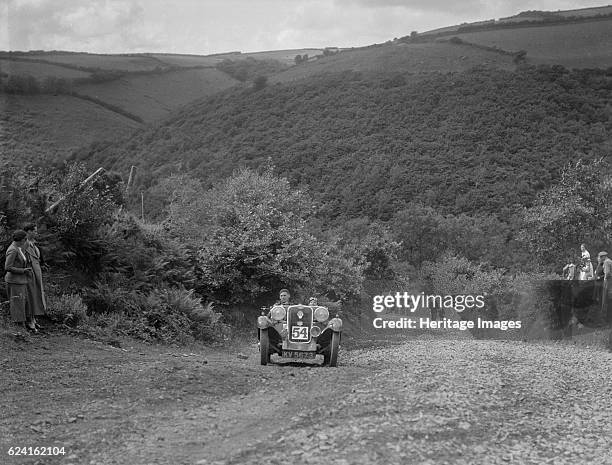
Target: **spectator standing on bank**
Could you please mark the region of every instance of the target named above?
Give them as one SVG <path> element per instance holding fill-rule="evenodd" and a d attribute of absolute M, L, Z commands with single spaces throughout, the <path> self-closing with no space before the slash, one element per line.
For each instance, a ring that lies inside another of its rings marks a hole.
<path fill-rule="evenodd" d="M 575 277 L 575 273 L 576 265 L 572 262 L 574 261 L 571 261 L 563 267 L 563 274 L 566 280 L 573 280 Z"/>
<path fill-rule="evenodd" d="M 590 254 L 586 248 L 586 246 L 583 242 L 580 246 L 581 252 L 581 256 L 583 259 L 587 259 L 590 260 Z"/>
<path fill-rule="evenodd" d="M 603 272 L 603 264 L 598 257 L 595 270 L 594 271 L 594 282 L 595 280 L 594 286 L 593 297 L 596 302 L 601 303 L 601 299 L 603 282 L 604 273 Z"/>
<path fill-rule="evenodd" d="M 41 267 L 42 257 L 40 250 L 35 243 L 38 234 L 36 224 L 30 223 L 23 228 L 27 235 L 25 246 L 25 251 L 31 265 L 33 273 L 28 282 L 27 296 L 32 315 L 32 320 L 36 328 L 40 330 L 40 326 L 35 318 L 46 314 L 46 302 L 43 284 Z"/>
<path fill-rule="evenodd" d="M 579 276 L 579 280 L 588 280 L 593 279 L 593 266 L 591 260 L 590 254 L 586 248 L 585 244 L 580 244 L 581 254 L 581 260 Z"/>
<path fill-rule="evenodd" d="M 610 321 L 612 318 L 612 312 L 610 312 L 610 302 L 612 299 L 612 259 L 610 259 L 606 251 L 603 251 L 598 254 L 598 260 L 602 267 L 603 278 L 603 282 L 601 294 L 602 301 L 601 305 L 603 317 Z"/>
<path fill-rule="evenodd" d="M 10 310 L 11 318 L 14 323 L 22 324 L 27 329 L 37 333 L 36 325 L 32 320 L 32 312 L 27 300 L 28 285 L 28 281 L 32 279 L 32 269 L 29 264 L 27 256 L 24 250 L 27 234 L 24 230 L 18 230 L 13 233 L 13 241 L 8 248 L 6 252 L 5 265 L 5 281 L 7 285 L 8 296 L 10 304 Z"/>

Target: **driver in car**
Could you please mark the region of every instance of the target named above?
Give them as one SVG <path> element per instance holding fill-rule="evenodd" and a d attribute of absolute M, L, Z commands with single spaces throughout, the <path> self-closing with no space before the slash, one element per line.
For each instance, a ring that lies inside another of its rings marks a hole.
<path fill-rule="evenodd" d="M 287 309 L 288 305 L 289 306 L 294 304 L 290 302 L 290 297 L 291 297 L 290 293 L 288 289 L 282 288 L 279 293 L 279 300 L 272 306 L 281 305 Z M 270 328 L 268 332 L 270 341 L 270 343 L 276 346 L 282 343 L 282 337 L 274 328 Z"/>
<path fill-rule="evenodd" d="M 292 305 L 290 302 L 290 292 L 286 289 L 281 289 L 279 293 L 279 301 L 277 301 L 275 305 L 282 305 L 286 307 L 287 306 Z"/>

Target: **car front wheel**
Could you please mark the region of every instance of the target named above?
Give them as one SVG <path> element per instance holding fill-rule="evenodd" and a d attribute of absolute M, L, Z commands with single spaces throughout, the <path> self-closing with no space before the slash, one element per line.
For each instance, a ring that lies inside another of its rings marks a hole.
<path fill-rule="evenodd" d="M 267 329 L 260 329 L 260 365 L 266 365 L 269 361 L 269 337 Z"/>
<path fill-rule="evenodd" d="M 329 360 L 329 367 L 336 367 L 337 365 L 338 354 L 339 350 L 340 334 L 339 332 L 333 332 L 330 345 Z"/>

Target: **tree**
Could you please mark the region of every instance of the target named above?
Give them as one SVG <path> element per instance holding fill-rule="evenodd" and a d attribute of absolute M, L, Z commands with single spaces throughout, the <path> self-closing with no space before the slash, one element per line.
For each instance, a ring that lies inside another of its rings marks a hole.
<path fill-rule="evenodd" d="M 342 296 L 357 294 L 361 287 L 363 266 L 351 257 L 340 254 L 334 244 L 320 241 L 307 231 L 307 225 L 314 211 L 313 203 L 306 194 L 292 187 L 286 179 L 277 177 L 270 168 L 261 173 L 243 168 L 208 191 L 199 190 L 196 184 L 183 180 L 185 196 L 178 189 L 166 224 L 171 234 L 182 235 L 183 241 L 194 243 L 198 250 L 199 265 L 202 270 L 203 292 L 226 304 L 236 304 L 252 302 L 260 296 L 280 287 L 288 287 L 324 293 L 329 292 Z"/>
<path fill-rule="evenodd" d="M 330 232 L 332 236 L 339 238 L 337 246 L 360 262 L 364 268 L 364 277 L 368 279 L 391 279 L 395 276 L 391 264 L 396 259 L 400 244 L 394 240 L 388 227 L 378 222 L 371 222 L 366 218 L 355 218 L 347 221 Z"/>
<path fill-rule="evenodd" d="M 612 172 L 609 165 L 602 159 L 586 164 L 580 160 L 566 166 L 562 173 L 560 182 L 539 195 L 535 205 L 523 210 L 523 225 L 519 235 L 538 263 L 546 269 L 559 269 L 567 258 L 568 253 L 573 250 L 577 252 L 579 244 L 584 242 L 592 247 L 603 247 L 610 244 L 612 240 Z"/>
<path fill-rule="evenodd" d="M 415 266 L 419 266 L 422 262 L 435 260 L 442 254 L 449 251 L 460 255 L 469 260 L 492 262 L 496 260 L 502 260 L 506 266 L 513 264 L 512 258 L 517 252 L 507 243 L 510 232 L 508 224 L 502 222 L 496 217 L 492 215 L 471 216 L 464 214 L 455 215 L 451 214 L 442 215 L 434 208 L 411 202 L 406 208 L 396 213 L 392 221 L 395 239 L 401 242 L 400 255 L 403 259 Z"/>
<path fill-rule="evenodd" d="M 57 207 L 46 214 L 44 220 L 48 229 L 47 235 L 42 238 L 48 245 L 48 258 L 57 265 L 84 271 L 89 274 L 94 274 L 103 268 L 102 263 L 107 252 L 106 245 L 99 235 L 100 228 L 113 222 L 119 206 L 122 202 L 122 187 L 119 177 L 115 174 L 104 173 L 85 185 L 81 183 L 92 173 L 80 164 L 75 164 L 67 167 L 55 183 L 50 182 L 47 188 L 53 199 L 62 199 Z"/>
<path fill-rule="evenodd" d="M 308 58 L 308 54 L 300 55 L 299 54 L 295 56 L 294 60 L 296 65 L 307 62 L 309 57 Z"/>
<path fill-rule="evenodd" d="M 30 75 L 10 75 L 4 87 L 4 91 L 11 94 L 32 95 L 39 94 L 41 89 L 37 79 Z"/>
<path fill-rule="evenodd" d="M 397 239 L 401 244 L 401 258 L 416 266 L 420 265 L 424 260 L 435 260 L 445 249 L 447 245 L 444 241 L 444 238 L 440 237 L 439 230 L 443 217 L 434 208 L 416 203 L 409 203 L 406 208 L 396 213 L 392 221 L 392 228 L 395 233 Z"/>

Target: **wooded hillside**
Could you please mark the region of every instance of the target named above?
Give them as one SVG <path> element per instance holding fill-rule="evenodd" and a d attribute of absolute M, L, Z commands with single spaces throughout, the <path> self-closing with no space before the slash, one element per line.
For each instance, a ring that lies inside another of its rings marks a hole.
<path fill-rule="evenodd" d="M 77 158 L 112 167 L 127 175 L 131 163 L 138 165 L 140 186 L 150 187 L 157 179 L 174 172 L 188 171 L 209 185 L 243 165 L 256 168 L 270 159 L 294 185 L 308 185 L 322 206 L 321 217 L 332 220 L 368 215 L 385 221 L 410 201 L 418 201 L 450 213 L 507 213 L 519 206 L 530 205 L 536 193 L 557 181 L 561 168 L 572 160 L 608 157 L 612 149 L 611 76 L 602 71 L 566 71 L 563 67 L 522 67 L 516 71 L 476 68 L 460 73 L 434 73 L 416 81 L 401 74 L 368 76 L 350 72 L 322 75 L 291 84 L 275 84 L 258 91 L 251 89 L 223 93 L 188 107 L 163 124 L 144 131 L 128 140 L 79 152 Z"/>

